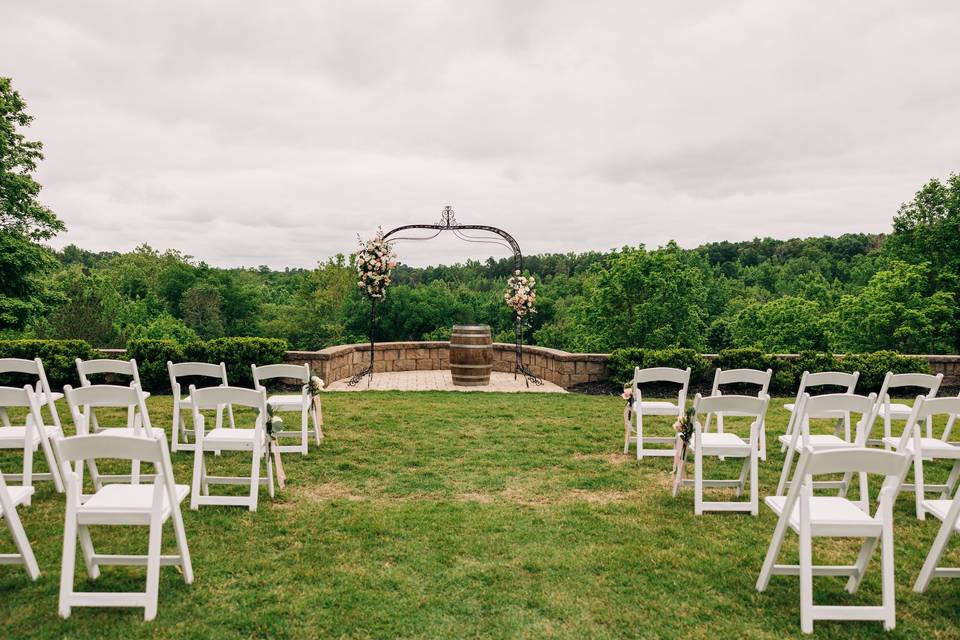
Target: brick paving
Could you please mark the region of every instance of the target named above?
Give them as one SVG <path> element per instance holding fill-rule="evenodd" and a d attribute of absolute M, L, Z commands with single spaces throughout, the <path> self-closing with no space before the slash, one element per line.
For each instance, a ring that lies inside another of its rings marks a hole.
<path fill-rule="evenodd" d="M 492 371 L 490 384 L 486 386 L 476 386 L 466 387 L 453 385 L 450 370 L 418 370 L 420 371 L 377 372 L 368 386 L 368 377 L 353 387 L 348 386 L 348 379 L 341 379 L 327 385 L 326 390 L 333 391 L 394 390 L 407 391 L 470 391 L 493 392 L 542 392 L 565 393 L 564 388 L 545 380 L 542 386 L 531 384 L 528 389 L 521 375 L 515 379 L 512 373 Z"/>

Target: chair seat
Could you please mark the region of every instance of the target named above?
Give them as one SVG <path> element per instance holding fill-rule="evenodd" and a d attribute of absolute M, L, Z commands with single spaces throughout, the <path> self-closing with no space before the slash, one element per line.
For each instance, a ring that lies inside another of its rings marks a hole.
<path fill-rule="evenodd" d="M 138 430 L 133 428 L 125 427 L 105 427 L 100 429 L 95 435 L 109 434 L 111 435 L 136 436 Z M 165 434 L 164 429 L 157 427 L 153 427 L 151 430 L 154 437 L 164 438 Z M 140 429 L 139 432 L 142 437 L 146 437 L 146 429 Z"/>
<path fill-rule="evenodd" d="M 234 428 L 216 428 L 204 433 L 203 439 L 205 444 L 209 444 L 211 449 L 218 446 L 231 444 L 242 447 L 245 449 L 252 449 L 256 434 L 256 429 Z"/>
<path fill-rule="evenodd" d="M 81 514 L 141 513 L 146 514 L 151 513 L 154 493 L 153 483 L 136 485 L 118 484 L 109 484 L 104 486 L 81 505 L 77 511 Z M 178 503 L 182 502 L 190 492 L 190 486 L 177 484 L 175 488 Z M 170 507 L 168 495 L 164 491 L 163 500 L 163 519 L 170 514 Z"/>
<path fill-rule="evenodd" d="M 713 432 L 702 434 L 702 444 L 704 451 L 716 449 L 717 450 L 728 450 L 732 453 L 739 451 L 743 451 L 749 454 L 749 444 L 737 435 L 733 433 L 720 433 Z"/>
<path fill-rule="evenodd" d="M 36 394 L 37 402 L 42 405 L 47 403 L 47 397 L 45 393 L 41 392 L 42 393 Z M 64 397 L 62 393 L 56 392 L 51 392 L 51 400 L 54 402 L 61 400 Z"/>
<path fill-rule="evenodd" d="M 833 496 L 813 496 L 810 500 L 810 520 L 812 526 L 836 526 L 841 527 L 848 526 L 852 527 L 878 525 L 876 520 L 864 512 L 853 502 L 845 498 Z M 779 516 L 783 511 L 787 496 L 770 496 L 765 499 L 765 503 Z M 790 526 L 795 531 L 799 531 L 799 503 L 794 506 L 793 511 L 790 516 Z"/>
<path fill-rule="evenodd" d="M 783 405 L 785 410 L 791 413 L 794 411 L 795 407 L 795 403 L 786 403 Z"/>
<path fill-rule="evenodd" d="M 835 448 L 856 447 L 855 443 L 848 442 L 842 438 L 832 434 L 811 434 L 809 437 L 809 445 L 815 449 L 828 449 Z M 780 435 L 777 440 L 783 444 L 789 446 L 791 442 L 791 436 L 784 435 Z M 797 445 L 802 447 L 802 438 L 798 436 Z"/>
<path fill-rule="evenodd" d="M 303 406 L 303 394 L 280 394 L 268 397 L 267 404 L 272 406 L 275 408 L 294 408 L 298 410 Z"/>
<path fill-rule="evenodd" d="M 891 418 L 907 419 L 910 415 L 912 411 L 912 407 L 908 405 L 900 403 L 889 403 L 890 410 L 889 414 Z M 887 411 L 885 403 L 881 403 L 879 409 L 878 416 L 883 417 L 887 415 L 886 411 Z"/>
<path fill-rule="evenodd" d="M 948 512 L 951 507 L 953 501 L 950 499 L 934 499 L 930 500 L 923 500 L 922 505 L 925 511 L 932 514 L 937 518 L 942 521 L 946 518 Z M 959 520 L 955 526 L 956 530 L 960 531 L 960 522 Z"/>
<path fill-rule="evenodd" d="M 15 486 L 7 485 L 7 491 L 11 499 L 11 501 L 14 507 L 21 505 L 34 493 L 34 487 L 28 486 Z"/>
<path fill-rule="evenodd" d="M 0 427 L 0 448 L 22 447 L 25 441 L 26 435 L 26 427 L 20 426 L 13 426 L 9 427 Z M 40 441 L 40 435 L 38 431 L 34 429 L 33 436 L 35 446 Z M 58 433 L 55 427 L 45 427 L 49 436 Z"/>
<path fill-rule="evenodd" d="M 924 456 L 928 455 L 939 458 L 960 458 L 960 447 L 935 438 L 921 437 L 921 452 Z M 890 437 L 883 437 L 881 443 L 895 448 L 899 446 L 900 438 Z M 906 451 L 914 452 L 914 439 L 910 438 L 906 445 Z"/>

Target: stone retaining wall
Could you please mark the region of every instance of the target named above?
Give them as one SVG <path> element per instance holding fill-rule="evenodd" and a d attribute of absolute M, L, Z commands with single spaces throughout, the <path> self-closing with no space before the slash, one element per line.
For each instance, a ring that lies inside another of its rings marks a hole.
<path fill-rule="evenodd" d="M 579 384 L 602 381 L 608 378 L 607 365 L 609 354 L 595 353 L 573 353 L 537 346 L 524 346 L 523 361 L 526 368 L 539 377 L 565 388 Z M 445 369 L 449 368 L 449 346 L 447 342 L 388 342 L 375 344 L 375 372 Z M 309 363 L 313 372 L 328 382 L 350 377 L 364 369 L 370 362 L 370 344 L 350 344 L 332 347 L 318 351 L 288 351 L 285 361 L 298 364 Z M 944 373 L 943 387 L 960 389 L 960 355 L 923 355 L 935 373 Z M 494 343 L 494 371 L 513 372 L 515 360 L 515 344 Z M 109 357 L 121 357 L 124 350 L 105 350 Z M 777 354 L 788 359 L 796 354 Z M 708 360 L 717 356 L 711 354 L 703 354 Z"/>

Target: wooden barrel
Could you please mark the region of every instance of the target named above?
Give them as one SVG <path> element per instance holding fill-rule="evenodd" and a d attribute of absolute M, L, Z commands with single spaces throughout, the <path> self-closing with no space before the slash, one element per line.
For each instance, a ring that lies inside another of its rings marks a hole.
<path fill-rule="evenodd" d="M 449 347 L 450 368 L 453 384 L 460 386 L 483 386 L 489 384 L 493 361 L 493 353 L 491 331 L 489 325 L 454 325 Z"/>

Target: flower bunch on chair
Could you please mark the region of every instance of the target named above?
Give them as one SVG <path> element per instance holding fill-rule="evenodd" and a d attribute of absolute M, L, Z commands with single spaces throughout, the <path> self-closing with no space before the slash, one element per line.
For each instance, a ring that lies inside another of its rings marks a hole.
<path fill-rule="evenodd" d="M 276 476 L 278 484 L 281 489 L 285 488 L 285 474 L 281 460 L 277 433 L 283 430 L 283 421 L 281 417 L 275 413 L 274 407 L 268 403 L 267 408 L 267 417 L 265 427 L 267 438 L 267 453 L 268 465 L 272 457 L 276 472 Z"/>
<path fill-rule="evenodd" d="M 530 314 L 536 313 L 536 292 L 534 289 L 536 282 L 532 276 L 528 277 L 522 275 L 520 270 L 516 270 L 513 275 L 508 280 L 508 286 L 507 291 L 504 295 L 505 303 L 512 308 L 516 316 L 521 319 Z"/>
<path fill-rule="evenodd" d="M 372 239 L 365 242 L 360 241 L 360 248 L 355 255 L 355 263 L 358 276 L 357 285 L 368 298 L 375 299 L 382 299 L 385 295 L 387 288 L 390 284 L 392 271 L 397 267 L 396 256 L 390 243 L 384 239 L 382 229 L 378 229 L 376 236 Z"/>
<path fill-rule="evenodd" d="M 683 415 L 673 424 L 673 428 L 678 435 L 678 439 L 674 459 L 674 473 L 677 467 L 683 463 L 687 448 L 693 435 L 695 419 L 695 411 L 691 406 L 685 410 Z"/>

